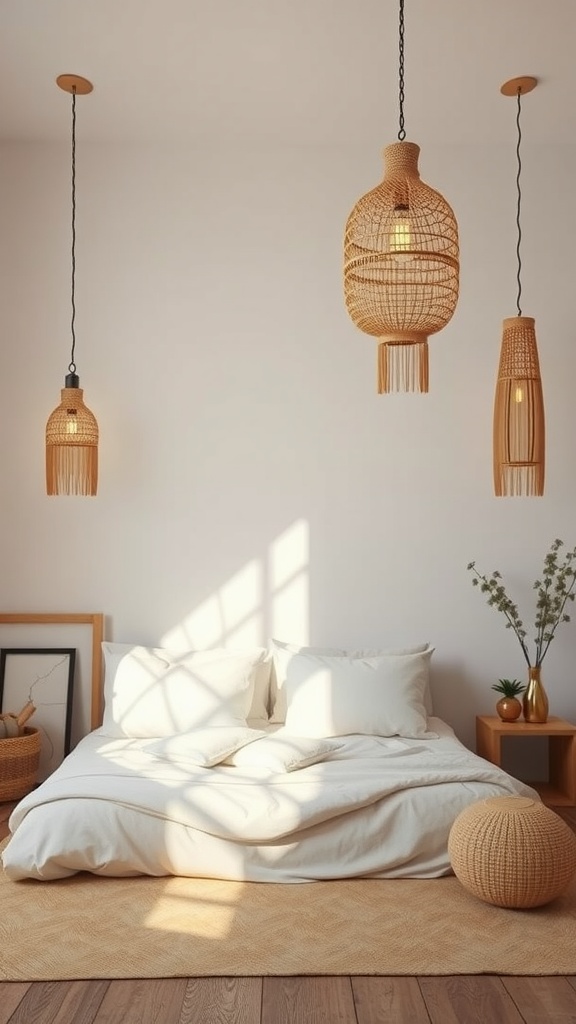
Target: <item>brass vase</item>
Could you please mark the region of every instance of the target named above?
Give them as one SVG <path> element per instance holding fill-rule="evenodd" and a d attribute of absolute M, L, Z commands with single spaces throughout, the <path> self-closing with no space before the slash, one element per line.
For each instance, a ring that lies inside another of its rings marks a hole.
<path fill-rule="evenodd" d="M 548 716 L 548 699 L 540 677 L 540 666 L 531 666 L 529 669 L 529 682 L 523 696 L 523 716 L 526 721 L 532 723 L 543 724 L 547 722 Z"/>

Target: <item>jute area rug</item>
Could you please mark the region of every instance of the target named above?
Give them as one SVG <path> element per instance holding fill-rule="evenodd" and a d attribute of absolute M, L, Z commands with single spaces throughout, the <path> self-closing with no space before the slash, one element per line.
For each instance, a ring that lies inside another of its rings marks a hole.
<path fill-rule="evenodd" d="M 0 873 L 0 981 L 224 976 L 321 975 L 441 975 L 490 973 L 516 975 L 576 974 L 576 879 L 565 895 L 546 907 L 524 911 L 503 910 L 483 903 L 465 891 L 454 877 L 431 880 L 357 880 L 294 884 L 265 884 L 179 878 L 106 879 L 84 874 L 53 882 L 12 882 Z"/>

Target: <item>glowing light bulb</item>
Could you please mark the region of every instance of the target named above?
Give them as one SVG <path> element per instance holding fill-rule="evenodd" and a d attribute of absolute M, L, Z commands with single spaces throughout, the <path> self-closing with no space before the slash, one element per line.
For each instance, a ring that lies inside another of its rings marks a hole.
<path fill-rule="evenodd" d="M 400 203 L 394 209 L 394 216 L 390 231 L 389 248 L 394 257 L 397 262 L 407 262 L 413 259 L 413 255 L 408 255 L 412 244 L 411 230 L 411 226 L 409 214 L 409 208 L 407 204 Z"/>
<path fill-rule="evenodd" d="M 66 428 L 66 434 L 73 435 L 77 434 L 78 430 L 78 425 L 77 418 L 76 409 L 67 409 Z"/>

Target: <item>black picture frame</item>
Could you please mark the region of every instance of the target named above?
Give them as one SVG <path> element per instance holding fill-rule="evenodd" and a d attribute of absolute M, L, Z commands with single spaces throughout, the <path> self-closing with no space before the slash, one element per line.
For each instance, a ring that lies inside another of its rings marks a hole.
<path fill-rule="evenodd" d="M 76 647 L 0 648 L 0 711 L 18 714 L 29 699 L 35 704 L 36 711 L 27 724 L 41 729 L 41 751 L 39 777 L 40 782 L 54 771 L 71 750 L 72 717 L 76 655 Z"/>

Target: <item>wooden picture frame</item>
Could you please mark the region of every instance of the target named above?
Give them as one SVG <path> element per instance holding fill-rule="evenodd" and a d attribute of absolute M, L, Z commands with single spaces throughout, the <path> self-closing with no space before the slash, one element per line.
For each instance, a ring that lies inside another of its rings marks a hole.
<path fill-rule="evenodd" d="M 74 697 L 72 711 L 71 750 L 84 735 L 101 725 L 103 706 L 102 679 L 102 643 L 104 636 L 104 613 L 70 613 L 0 612 L 0 648 L 76 648 Z M 36 713 L 29 721 L 29 725 L 35 725 Z"/>
<path fill-rule="evenodd" d="M 71 750 L 72 717 L 76 648 L 28 648 L 0 648 L 0 711 L 18 714 L 29 700 L 36 708 L 31 724 L 41 731 L 41 750 L 39 776 L 41 780 L 51 774 Z"/>

